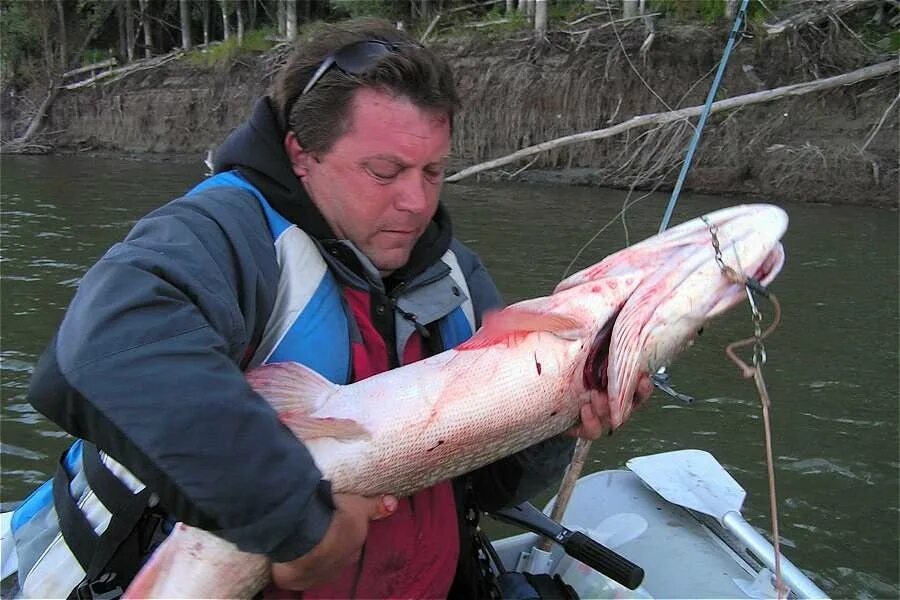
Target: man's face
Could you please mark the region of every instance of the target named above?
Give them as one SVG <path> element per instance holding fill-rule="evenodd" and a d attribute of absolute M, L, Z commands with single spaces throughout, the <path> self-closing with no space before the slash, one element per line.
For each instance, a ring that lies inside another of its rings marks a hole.
<path fill-rule="evenodd" d="M 325 153 L 306 152 L 291 133 L 286 136 L 285 147 L 295 172 L 313 201 L 338 238 L 349 240 L 368 257 L 384 276 L 406 264 L 413 247 L 435 214 L 451 137 L 449 119 L 445 113 L 424 111 L 405 99 L 367 88 L 362 88 L 356 92 L 351 106 L 348 131 Z"/>

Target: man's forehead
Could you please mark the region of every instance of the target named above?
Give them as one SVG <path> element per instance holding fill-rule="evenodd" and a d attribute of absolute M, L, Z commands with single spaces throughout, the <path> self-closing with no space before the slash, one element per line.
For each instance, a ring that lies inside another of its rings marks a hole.
<path fill-rule="evenodd" d="M 380 89 L 364 87 L 355 92 L 350 104 L 348 130 L 360 125 L 367 120 L 374 117 L 376 121 L 381 121 L 386 116 L 395 116 L 399 113 L 406 114 L 414 114 L 423 119 L 437 124 L 449 126 L 450 116 L 446 111 L 440 109 L 423 107 L 417 105 L 407 96 L 400 94 L 393 94 Z"/>
<path fill-rule="evenodd" d="M 352 103 L 346 130 L 336 141 L 334 149 L 341 154 L 355 154 L 357 158 L 390 160 L 404 165 L 421 162 L 423 158 L 430 163 L 445 161 L 448 156 L 451 140 L 448 115 L 444 111 L 421 109 L 404 96 L 393 96 L 381 91 L 364 89 L 358 91 Z"/>

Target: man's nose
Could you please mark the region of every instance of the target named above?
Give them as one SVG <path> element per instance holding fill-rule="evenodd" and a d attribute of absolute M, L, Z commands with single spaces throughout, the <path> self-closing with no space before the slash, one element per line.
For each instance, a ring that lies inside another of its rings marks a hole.
<path fill-rule="evenodd" d="M 394 204 L 396 209 L 417 214 L 425 212 L 429 209 L 434 186 L 428 182 L 423 173 L 410 170 L 400 182 L 396 190 L 396 195 Z"/>

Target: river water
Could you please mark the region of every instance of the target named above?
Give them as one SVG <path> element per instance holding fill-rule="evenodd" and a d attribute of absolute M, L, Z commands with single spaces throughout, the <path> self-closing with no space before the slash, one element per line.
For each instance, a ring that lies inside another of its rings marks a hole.
<path fill-rule="evenodd" d="M 833 597 L 876 598 L 900 596 L 898 584 L 898 280 L 898 221 L 896 212 L 853 207 L 788 204 L 791 225 L 784 241 L 788 263 L 772 288 L 784 306 L 783 324 L 767 342 L 768 358 L 765 375 L 773 403 L 773 427 L 784 552 Z M 0 499 L 5 503 L 20 499 L 51 475 L 58 455 L 71 441 L 25 402 L 25 390 L 36 358 L 51 336 L 83 272 L 143 214 L 189 188 L 203 173 L 200 161 L 135 161 L 82 157 L 3 157 L 0 226 L 2 424 Z M 447 187 L 444 196 L 460 238 L 479 252 L 509 302 L 548 293 L 583 246 L 608 223 L 614 222 L 583 251 L 573 268 L 584 266 L 656 231 L 668 197 L 658 193 L 642 199 L 627 212 L 627 230 L 614 218 L 625 200 L 625 192 L 579 188 L 465 183 Z M 631 456 L 685 448 L 702 448 L 714 454 L 749 493 L 743 514 L 759 528 L 768 528 L 768 497 L 759 401 L 752 383 L 741 378 L 722 352 L 725 344 L 753 333 L 747 306 L 740 306 L 707 327 L 695 346 L 683 354 L 671 369 L 676 388 L 697 398 L 691 406 L 672 402 L 658 392 L 617 434 L 594 444 L 590 469 L 619 467 Z M 673 223 L 740 201 L 735 198 L 682 196 Z"/>

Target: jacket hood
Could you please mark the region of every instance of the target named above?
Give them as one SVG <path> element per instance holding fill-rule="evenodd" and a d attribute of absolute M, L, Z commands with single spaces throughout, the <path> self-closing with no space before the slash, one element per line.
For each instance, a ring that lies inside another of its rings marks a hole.
<path fill-rule="evenodd" d="M 234 130 L 217 149 L 214 156 L 215 173 L 236 170 L 264 195 L 272 208 L 325 246 L 336 244 L 335 235 L 320 212 L 311 200 L 293 171 L 283 147 L 284 132 L 279 125 L 268 97 L 263 97 L 256 102 L 249 120 Z M 438 260 L 448 250 L 452 236 L 452 227 L 449 215 L 441 203 L 431 223 L 414 247 L 408 263 L 392 275 L 392 279 L 399 282 L 413 277 Z M 358 265 L 349 265 L 357 271 Z"/>

